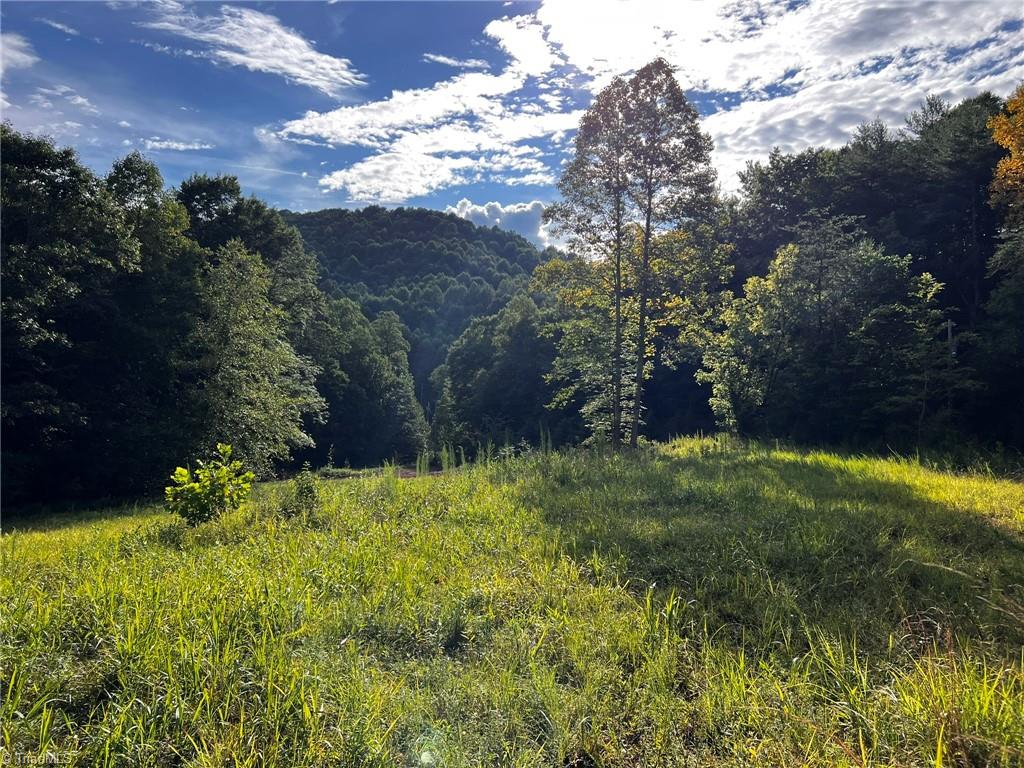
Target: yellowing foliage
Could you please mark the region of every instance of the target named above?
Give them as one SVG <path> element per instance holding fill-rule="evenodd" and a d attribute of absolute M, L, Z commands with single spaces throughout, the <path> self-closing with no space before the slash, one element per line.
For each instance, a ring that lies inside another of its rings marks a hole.
<path fill-rule="evenodd" d="M 1000 160 L 996 167 L 992 184 L 993 203 L 1016 207 L 1024 203 L 1024 83 L 1022 83 L 1008 100 L 1006 113 L 993 117 L 988 124 L 996 143 L 1008 150 L 1010 154 Z"/>

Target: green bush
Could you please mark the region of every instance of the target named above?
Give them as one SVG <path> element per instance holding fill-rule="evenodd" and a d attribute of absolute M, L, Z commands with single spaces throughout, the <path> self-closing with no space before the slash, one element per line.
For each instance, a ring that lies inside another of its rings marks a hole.
<path fill-rule="evenodd" d="M 175 485 L 166 487 L 165 494 L 167 508 L 194 526 L 238 508 L 250 492 L 254 474 L 243 470 L 242 461 L 231 461 L 232 449 L 230 445 L 217 443 L 217 456 L 208 462 L 200 460 L 194 476 L 190 469 L 179 466 L 171 477 Z"/>
<path fill-rule="evenodd" d="M 319 508 L 321 492 L 321 481 L 306 463 L 303 468 L 290 482 L 281 506 L 281 512 L 286 516 L 305 516 L 313 513 Z"/>

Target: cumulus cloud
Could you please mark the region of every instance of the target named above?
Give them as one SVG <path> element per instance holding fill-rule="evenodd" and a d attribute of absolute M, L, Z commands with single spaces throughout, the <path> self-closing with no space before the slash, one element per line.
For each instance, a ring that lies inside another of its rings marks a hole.
<path fill-rule="evenodd" d="M 526 84 L 548 74 L 561 58 L 544 39 L 543 29 L 532 16 L 520 16 L 492 21 L 483 32 L 508 57 L 508 64 L 501 72 L 464 72 L 425 88 L 397 90 L 387 98 L 324 112 L 309 111 L 303 117 L 286 122 L 279 133 L 284 139 L 305 141 L 318 140 L 332 144 L 368 147 L 374 153 L 346 168 L 325 175 L 319 182 L 327 190 L 344 191 L 353 201 L 398 203 L 448 187 L 483 181 L 522 185 L 546 185 L 555 180 L 539 146 L 527 142 L 560 136 L 575 127 L 580 113 L 574 110 L 546 113 L 518 95 Z"/>
<path fill-rule="evenodd" d="M 171 1 L 159 4 L 157 18 L 141 26 L 181 36 L 206 45 L 206 49 L 199 54 L 221 63 L 285 77 L 289 81 L 316 89 L 331 97 L 339 98 L 352 88 L 362 85 L 365 81 L 350 60 L 329 55 L 318 51 L 296 31 L 283 25 L 277 17 L 250 8 L 222 5 L 216 14 L 200 16 L 180 3 Z M 184 55 L 197 54 L 186 49 Z M 166 49 L 177 54 L 177 49 Z"/>
<path fill-rule="evenodd" d="M 683 87 L 720 104 L 704 123 L 716 142 L 715 160 L 724 186 L 735 186 L 735 173 L 750 159 L 764 157 L 774 144 L 791 151 L 816 144 L 835 145 L 845 142 L 856 125 L 877 118 L 898 122 L 930 92 L 956 100 L 989 89 L 1005 94 L 1024 77 L 1024 47 L 1021 43 L 1021 4 L 984 0 L 878 3 L 867 0 L 812 0 L 796 6 L 785 0 L 636 0 L 628 4 L 609 0 L 590 0 L 583 15 L 571 0 L 545 0 L 535 15 L 549 42 L 555 44 L 570 64 L 588 77 L 590 90 L 596 91 L 617 74 L 630 72 L 659 54 L 674 64 Z"/>
<path fill-rule="evenodd" d="M 455 214 L 481 226 L 497 226 L 506 230 L 515 232 L 525 237 L 538 247 L 543 248 L 556 243 L 542 221 L 544 204 L 536 200 L 529 202 L 515 203 L 506 205 L 496 202 L 490 202 L 483 204 L 476 204 L 463 197 L 455 206 L 447 206 L 446 212 Z"/>
<path fill-rule="evenodd" d="M 142 140 L 142 144 L 145 149 L 152 151 L 189 151 L 213 149 L 214 145 L 197 141 L 191 141 L 185 142 L 166 139 L 162 139 L 158 136 L 154 136 L 150 138 Z"/>
<path fill-rule="evenodd" d="M 490 64 L 486 60 L 474 58 L 468 59 L 460 59 L 438 54 L 430 53 L 425 53 L 422 58 L 423 62 L 436 63 L 460 69 L 490 69 Z"/>

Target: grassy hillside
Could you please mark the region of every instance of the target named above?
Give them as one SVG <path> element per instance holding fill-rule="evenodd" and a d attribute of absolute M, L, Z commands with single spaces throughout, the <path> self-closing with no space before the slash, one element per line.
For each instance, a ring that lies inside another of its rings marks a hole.
<path fill-rule="evenodd" d="M 60 751 L 64 765 L 199 766 L 426 765 L 779 765 L 1020 766 L 1024 759 L 1024 484 L 984 477 L 946 475 L 912 463 L 740 447 L 717 441 L 686 439 L 628 458 L 576 453 L 532 456 L 423 478 L 399 479 L 394 473 L 327 484 L 321 510 L 305 519 L 284 519 L 275 512 L 280 486 L 265 486 L 239 514 L 189 531 L 155 506 L 42 520 L 4 536 L 0 623 L 3 666 L 2 740 L 6 751 Z"/>

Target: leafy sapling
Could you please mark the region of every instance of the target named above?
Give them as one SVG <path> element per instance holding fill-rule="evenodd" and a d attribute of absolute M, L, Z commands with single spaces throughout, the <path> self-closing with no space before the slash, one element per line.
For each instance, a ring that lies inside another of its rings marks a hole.
<path fill-rule="evenodd" d="M 165 488 L 166 505 L 169 510 L 185 519 L 190 525 L 194 526 L 218 517 L 225 513 L 239 508 L 250 492 L 255 475 L 249 471 L 245 471 L 241 461 L 231 461 L 232 449 L 230 445 L 218 443 L 215 457 L 209 461 L 197 461 L 198 467 L 194 473 L 188 468 L 178 466 L 171 478 L 174 484 Z"/>

